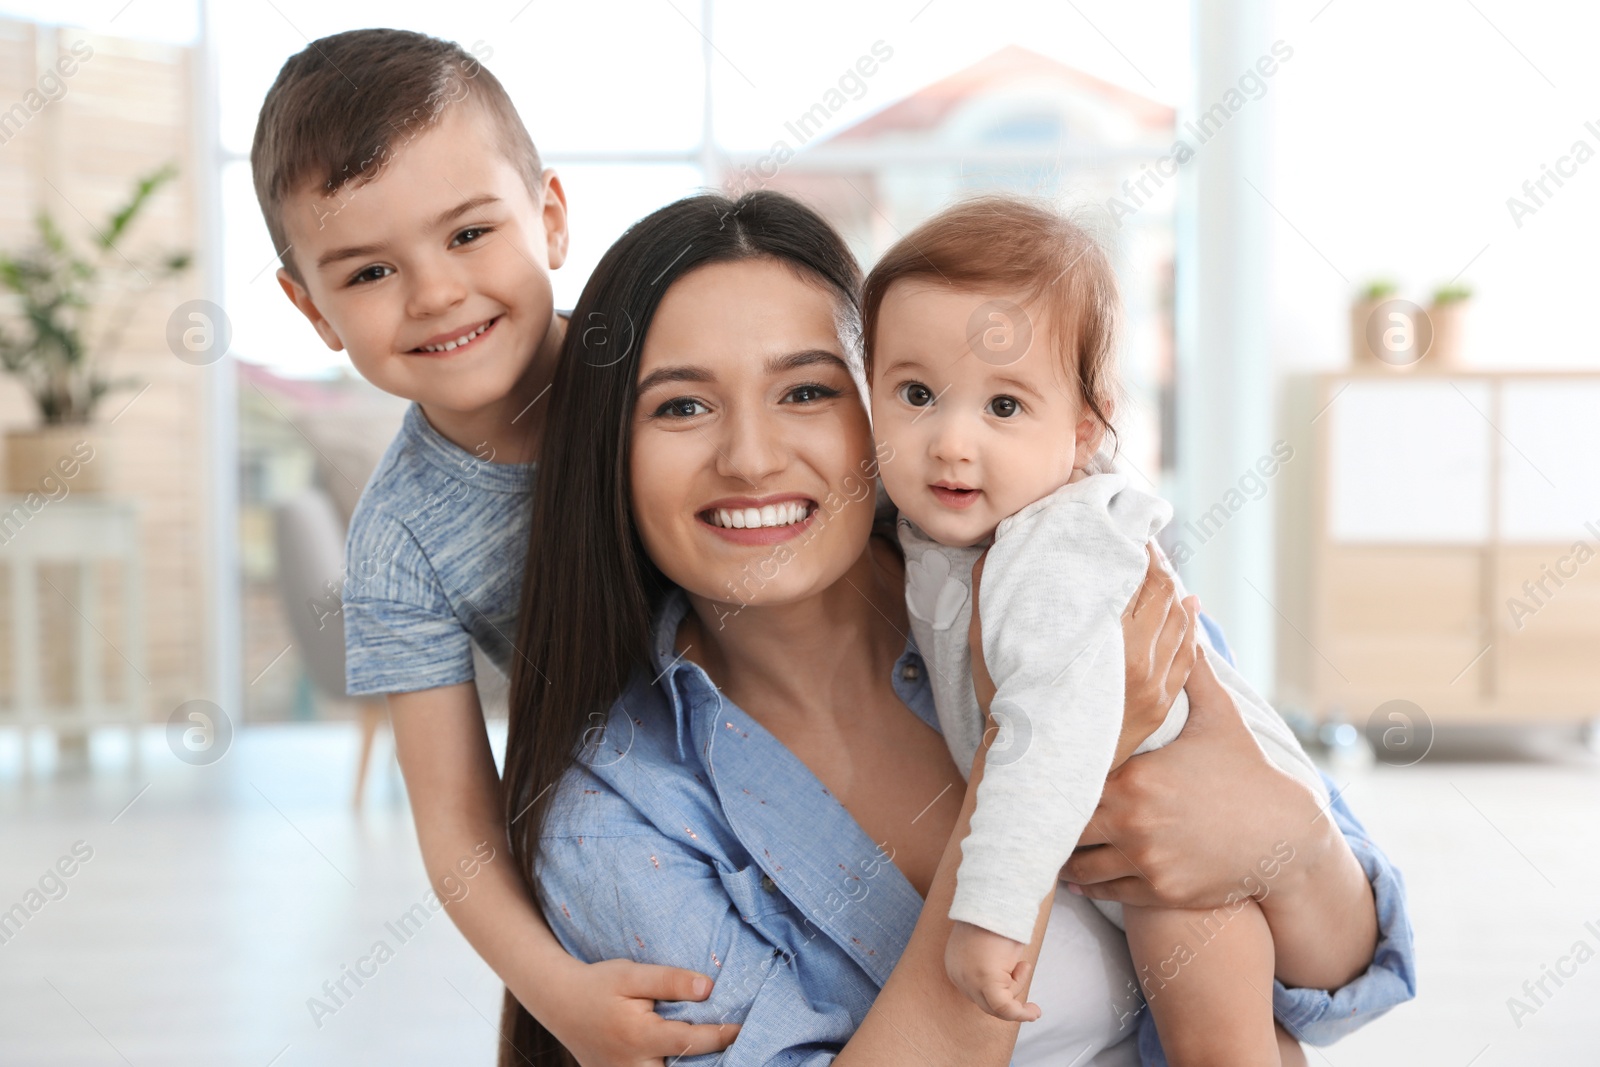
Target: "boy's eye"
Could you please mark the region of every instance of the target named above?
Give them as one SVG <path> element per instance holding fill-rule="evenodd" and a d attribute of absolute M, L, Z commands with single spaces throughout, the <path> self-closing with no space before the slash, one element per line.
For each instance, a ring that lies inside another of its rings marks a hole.
<path fill-rule="evenodd" d="M 1020 411 L 1021 405 L 1015 398 L 1007 396 L 997 396 L 991 400 L 988 406 L 990 413 L 1001 419 L 1011 418 Z"/>
<path fill-rule="evenodd" d="M 350 278 L 348 284 L 355 285 L 377 281 L 393 272 L 391 268 L 378 264 L 374 264 L 359 271 Z"/>
<path fill-rule="evenodd" d="M 934 395 L 928 387 L 919 382 L 907 382 L 900 387 L 899 392 L 902 400 L 914 407 L 925 407 L 934 400 Z"/>
<path fill-rule="evenodd" d="M 709 408 L 700 401 L 691 397 L 678 397 L 667 401 L 659 406 L 653 413 L 652 417 L 671 418 L 690 418 L 702 413 L 709 412 Z"/>
<path fill-rule="evenodd" d="M 819 400 L 834 398 L 840 395 L 838 390 L 820 383 L 807 383 L 793 387 L 786 395 L 786 400 L 796 403 L 813 403 Z"/>
<path fill-rule="evenodd" d="M 452 247 L 474 241 L 491 232 L 491 227 L 476 226 L 466 228 L 458 233 L 452 240 Z"/>

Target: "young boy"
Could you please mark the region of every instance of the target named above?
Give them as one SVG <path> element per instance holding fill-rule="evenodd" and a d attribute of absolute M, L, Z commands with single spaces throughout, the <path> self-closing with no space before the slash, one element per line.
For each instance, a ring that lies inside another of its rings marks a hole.
<path fill-rule="evenodd" d="M 702 1000 L 710 993 L 710 979 L 690 971 L 613 961 L 588 966 L 571 959 L 547 929 L 509 855 L 497 774 L 473 681 L 472 642 L 509 674 L 543 410 L 567 325 L 554 311 L 550 275 L 565 259 L 568 237 L 564 191 L 540 156 L 501 84 L 471 55 L 453 43 L 410 32 L 375 28 L 324 37 L 287 61 L 262 105 L 251 156 L 257 196 L 283 267 L 276 273 L 283 290 L 330 348 L 345 351 L 358 372 L 380 389 L 412 401 L 402 427 L 364 489 L 349 532 L 343 602 L 350 695 L 386 694 L 429 880 L 457 887 L 448 909 L 462 932 L 521 1002 L 587 1067 L 720 1051 L 737 1028 L 665 1022 L 653 1013 L 654 1000 Z"/>

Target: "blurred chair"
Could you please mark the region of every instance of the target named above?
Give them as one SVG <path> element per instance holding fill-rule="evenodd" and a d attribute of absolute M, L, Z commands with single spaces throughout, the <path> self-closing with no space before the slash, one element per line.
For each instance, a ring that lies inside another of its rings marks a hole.
<path fill-rule="evenodd" d="M 346 702 L 344 634 L 341 591 L 347 523 L 328 493 L 318 488 L 309 488 L 277 505 L 274 516 L 278 588 L 294 640 L 316 694 L 327 700 Z M 472 643 L 478 698 L 487 718 L 505 716 L 509 682 L 505 675 Z M 361 745 L 352 802 L 359 808 L 376 733 L 387 713 L 386 700 L 381 697 L 354 697 L 361 711 Z"/>
<path fill-rule="evenodd" d="M 345 653 L 341 590 L 344 560 L 345 524 L 328 494 L 319 488 L 308 488 L 278 505 L 274 513 L 278 588 L 294 641 L 317 696 L 339 702 L 348 700 L 345 684 Z M 353 796 L 353 804 L 359 808 L 376 732 L 387 711 L 383 697 L 355 698 L 361 713 L 361 744 Z"/>

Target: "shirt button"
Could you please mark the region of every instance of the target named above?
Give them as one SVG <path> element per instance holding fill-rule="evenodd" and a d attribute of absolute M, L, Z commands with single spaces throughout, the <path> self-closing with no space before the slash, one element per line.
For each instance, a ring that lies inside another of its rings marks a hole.
<path fill-rule="evenodd" d="M 761 885 L 764 890 L 770 893 L 776 891 L 776 885 L 770 876 L 764 875 L 761 880 Z"/>
<path fill-rule="evenodd" d="M 914 681 L 918 679 L 920 673 L 918 668 L 915 663 L 907 663 L 902 669 L 901 674 L 902 678 L 907 681 Z"/>

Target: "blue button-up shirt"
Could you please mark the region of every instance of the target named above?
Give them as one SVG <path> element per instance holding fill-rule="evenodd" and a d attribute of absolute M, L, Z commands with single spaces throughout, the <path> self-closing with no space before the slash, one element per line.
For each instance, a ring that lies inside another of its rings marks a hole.
<path fill-rule="evenodd" d="M 743 1023 L 739 1037 L 724 1053 L 675 1059 L 674 1063 L 827 1065 L 854 1034 L 908 943 L 924 900 L 807 766 L 742 709 L 725 699 L 701 668 L 674 652 L 676 630 L 690 607 L 680 591 L 661 605 L 655 617 L 651 677 L 639 675 L 613 707 L 602 730 L 590 730 L 579 761 L 561 780 L 543 829 L 537 870 L 541 903 L 552 930 L 571 955 L 587 962 L 624 958 L 697 970 L 714 978 L 714 991 L 706 1002 L 660 1002 L 658 1012 L 669 1020 Z M 1329 1043 L 1415 995 L 1413 945 L 1400 876 L 1337 796 L 1330 810 L 1374 886 L 1381 940 L 1368 972 L 1336 992 L 1275 987 L 1274 1008 L 1291 1033 L 1312 1044 Z M 939 728 L 926 672 L 910 640 L 893 668 L 892 685 L 901 701 L 936 732 Z M 1144 1063 L 1165 1066 L 1152 1026 L 1144 1025 L 1139 1039 Z"/>

